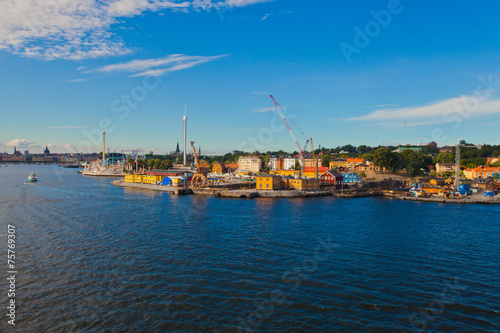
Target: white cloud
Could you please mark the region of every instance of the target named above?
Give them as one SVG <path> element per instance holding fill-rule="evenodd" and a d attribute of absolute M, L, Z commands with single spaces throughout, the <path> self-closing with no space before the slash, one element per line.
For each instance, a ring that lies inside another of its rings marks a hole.
<path fill-rule="evenodd" d="M 89 79 L 72 79 L 74 80 L 69 80 L 63 82 L 73 83 L 80 82 L 88 81 L 87 80 Z"/>
<path fill-rule="evenodd" d="M 63 126 L 54 126 L 49 128 L 56 129 L 76 129 L 85 128 L 85 126 L 70 126 L 67 125 Z"/>
<path fill-rule="evenodd" d="M 395 124 L 394 121 L 399 123 L 404 122 L 404 125 L 411 126 L 419 126 L 440 123 L 451 122 L 454 117 L 462 117 L 462 119 L 466 119 L 472 116 L 476 116 L 494 114 L 500 113 L 500 99 L 483 99 L 473 96 L 461 96 L 432 103 L 422 106 L 417 106 L 392 109 L 386 109 L 378 110 L 363 116 L 349 118 L 346 120 L 355 121 L 369 121 L 376 122 L 393 121 L 385 124 Z"/>
<path fill-rule="evenodd" d="M 132 50 L 127 47 L 121 37 L 113 33 L 113 28 L 120 23 L 118 18 L 135 16 L 147 11 L 157 12 L 163 10 L 181 11 L 218 9 L 226 7 L 242 7 L 258 3 L 267 2 L 271 0 L 227 0 L 223 1 L 201 0 L 191 0 L 187 1 L 167 0 L 34 0 L 28 1 L 0 0 L 0 50 L 27 57 L 46 60 L 63 59 L 77 60 L 130 54 Z"/>
<path fill-rule="evenodd" d="M 266 20 L 275 13 L 270 13 L 268 14 L 266 14 L 263 18 L 262 16 L 261 20 Z"/>
<path fill-rule="evenodd" d="M 24 139 L 13 139 L 13 140 L 6 142 L 5 142 L 1 145 L 8 147 L 13 147 L 32 148 L 38 148 L 41 146 L 31 141 Z"/>
<path fill-rule="evenodd" d="M 79 67 L 76 69 L 80 71 L 86 69 L 86 67 L 84 66 L 80 66 L 82 67 Z"/>
<path fill-rule="evenodd" d="M 181 54 L 173 54 L 163 58 L 139 60 L 135 60 L 123 63 L 108 65 L 95 69 L 94 71 L 107 73 L 124 72 L 134 73 L 131 77 L 144 76 L 160 76 L 167 72 L 177 71 L 186 69 L 224 57 L 229 55 L 207 56 L 189 56 Z"/>
<path fill-rule="evenodd" d="M 263 108 L 256 110 L 250 112 L 252 113 L 257 113 L 270 112 L 276 109 L 275 107 L 265 107 L 267 108 Z M 282 108 L 284 108 L 283 106 Z"/>

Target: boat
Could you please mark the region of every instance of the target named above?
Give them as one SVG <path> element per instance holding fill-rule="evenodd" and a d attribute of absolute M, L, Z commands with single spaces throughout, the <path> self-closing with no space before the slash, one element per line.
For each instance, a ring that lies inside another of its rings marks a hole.
<path fill-rule="evenodd" d="M 30 173 L 28 178 L 28 182 L 37 182 L 37 178 L 36 174 L 32 172 L 33 173 Z"/>

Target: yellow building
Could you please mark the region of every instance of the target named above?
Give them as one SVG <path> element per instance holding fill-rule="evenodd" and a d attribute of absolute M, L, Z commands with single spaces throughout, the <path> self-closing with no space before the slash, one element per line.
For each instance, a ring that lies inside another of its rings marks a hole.
<path fill-rule="evenodd" d="M 261 176 L 256 176 L 256 189 L 259 190 L 279 190 L 281 187 L 281 177 L 276 175 L 259 175 Z"/>
<path fill-rule="evenodd" d="M 319 190 L 322 183 L 322 179 L 286 179 L 285 181 L 284 179 L 285 185 L 285 187 L 290 189 L 305 190 Z"/>
<path fill-rule="evenodd" d="M 304 159 L 305 167 L 315 167 L 315 160 L 312 158 L 308 159 Z M 317 167 L 322 167 L 322 158 L 319 157 L 315 159 L 318 163 Z"/>
<path fill-rule="evenodd" d="M 134 177 L 134 182 L 137 183 L 142 183 L 142 178 L 143 180 L 144 175 L 139 174 L 135 174 Z"/>
<path fill-rule="evenodd" d="M 337 169 L 340 167 L 348 168 L 348 163 L 347 159 L 342 159 L 338 158 L 340 159 L 333 159 L 330 163 L 329 168 L 332 169 Z"/>

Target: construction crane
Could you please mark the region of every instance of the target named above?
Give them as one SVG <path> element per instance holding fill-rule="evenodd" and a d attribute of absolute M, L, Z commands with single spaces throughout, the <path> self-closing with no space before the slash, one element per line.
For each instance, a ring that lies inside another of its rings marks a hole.
<path fill-rule="evenodd" d="M 311 145 L 311 149 L 313 160 L 314 165 L 315 169 L 315 179 L 318 179 L 318 161 L 317 163 L 314 147 L 313 140 L 314 139 L 310 138 Z"/>
<path fill-rule="evenodd" d="M 471 148 L 477 146 L 471 145 L 466 145 L 458 143 L 457 142 L 455 149 L 455 166 L 454 185 L 454 189 L 457 193 L 459 191 L 460 179 L 460 175 L 461 155 L 461 147 L 466 147 Z"/>
<path fill-rule="evenodd" d="M 293 132 L 281 108 L 281 107 L 271 94 L 270 97 L 272 100 L 284 123 L 293 139 L 300 152 L 301 156 L 301 178 L 304 178 L 304 170 L 303 172 L 304 166 L 304 150 L 306 149 L 302 149 L 302 148 Z M 308 141 L 307 143 L 306 141 L 306 147 L 307 145 Z"/>
<path fill-rule="evenodd" d="M 208 169 L 204 166 L 202 166 L 199 160 L 199 153 L 194 146 L 195 142 L 191 140 L 191 146 L 195 160 L 196 168 L 196 172 L 193 176 L 191 182 L 191 186 L 194 187 L 205 187 L 208 183 L 208 177 L 207 179 Z"/>
<path fill-rule="evenodd" d="M 284 114 L 280 106 L 277 101 L 276 101 L 272 95 L 270 95 L 270 97 L 272 100 L 281 117 L 287 128 L 295 143 L 299 149 L 302 155 L 303 154 L 303 150 L 293 132 L 293 131 L 290 126 L 284 115 Z"/>

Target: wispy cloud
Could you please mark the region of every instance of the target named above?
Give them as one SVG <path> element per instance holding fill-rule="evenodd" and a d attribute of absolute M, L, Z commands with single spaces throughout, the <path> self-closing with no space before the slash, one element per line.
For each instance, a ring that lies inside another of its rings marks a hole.
<path fill-rule="evenodd" d="M 252 94 L 263 94 L 270 95 L 270 93 L 269 92 L 265 92 L 255 91 L 257 92 L 252 92 Z"/>
<path fill-rule="evenodd" d="M 268 14 L 266 14 L 263 18 L 262 16 L 261 20 L 266 20 L 275 13 L 270 13 Z"/>
<path fill-rule="evenodd" d="M 78 129 L 85 128 L 85 126 L 69 126 L 65 125 L 67 126 L 54 126 L 49 128 L 56 129 Z"/>
<path fill-rule="evenodd" d="M 79 71 L 84 70 L 87 68 L 85 66 L 81 66 L 76 69 Z"/>
<path fill-rule="evenodd" d="M 76 79 L 64 81 L 65 82 L 71 83 L 82 82 L 89 80 L 85 78 L 86 79 Z"/>
<path fill-rule="evenodd" d="M 267 108 L 262 108 L 257 110 L 251 111 L 249 112 L 252 113 L 258 113 L 269 112 L 275 110 L 275 107 L 265 107 Z"/>
<path fill-rule="evenodd" d="M 41 146 L 40 145 L 34 142 L 24 139 L 14 139 L 7 142 L 5 142 L 1 145 L 8 147 L 13 147 L 32 148 L 38 148 Z"/>
<path fill-rule="evenodd" d="M 386 124 L 402 123 L 408 126 L 419 126 L 439 123 L 450 122 L 450 118 L 454 114 L 467 115 L 462 117 L 477 116 L 495 114 L 500 114 L 500 99 L 486 100 L 482 100 L 472 96 L 462 96 L 435 102 L 421 106 L 416 106 L 392 109 L 384 109 L 375 111 L 363 116 L 348 118 L 344 120 L 356 121 L 386 122 Z"/>
<path fill-rule="evenodd" d="M 120 18 L 137 16 L 145 12 L 174 11 L 194 11 L 247 6 L 272 0 L 188 0 L 184 1 L 170 0 L 49 0 L 13 1 L 6 0 L 0 12 L 0 50 L 27 57 L 46 60 L 63 59 L 78 60 L 90 58 L 98 58 L 129 54 L 134 52 L 126 46 L 122 38 L 114 32 L 111 27 L 120 24 Z"/>
<path fill-rule="evenodd" d="M 206 56 L 189 56 L 181 54 L 173 54 L 163 58 L 139 60 L 133 60 L 128 62 L 109 65 L 95 69 L 96 72 L 111 73 L 122 72 L 135 73 L 131 75 L 131 77 L 144 76 L 160 76 L 168 72 L 178 71 L 194 67 L 204 63 L 210 62 L 230 55 Z"/>

